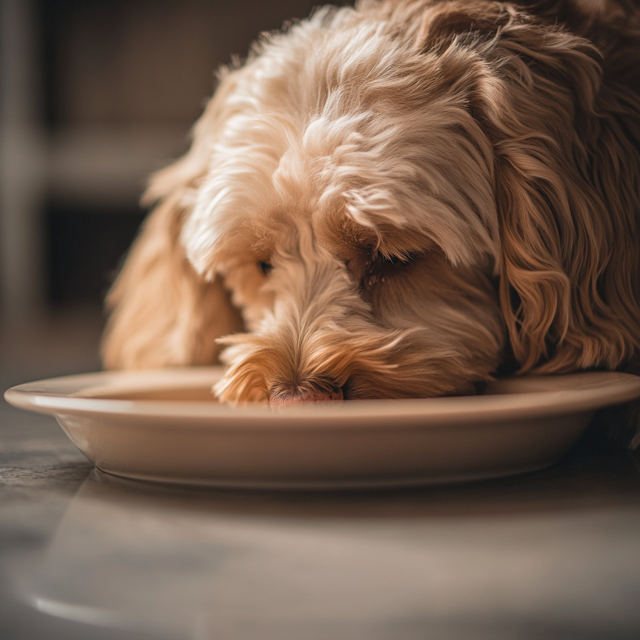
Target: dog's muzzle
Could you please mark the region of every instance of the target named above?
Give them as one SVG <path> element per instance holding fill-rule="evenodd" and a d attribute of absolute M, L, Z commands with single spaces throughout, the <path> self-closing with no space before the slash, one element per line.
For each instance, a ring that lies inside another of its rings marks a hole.
<path fill-rule="evenodd" d="M 344 395 L 342 389 L 328 391 L 324 389 L 306 389 L 295 392 L 281 392 L 271 393 L 269 401 L 271 406 L 278 406 L 312 402 L 340 402 L 344 400 Z"/>

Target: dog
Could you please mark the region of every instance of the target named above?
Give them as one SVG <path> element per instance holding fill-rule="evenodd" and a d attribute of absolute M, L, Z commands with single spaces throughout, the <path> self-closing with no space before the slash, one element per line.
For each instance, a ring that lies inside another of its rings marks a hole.
<path fill-rule="evenodd" d="M 640 10 L 632 0 L 385 0 L 362 1 L 356 7 L 320 8 L 308 18 L 258 40 L 245 62 L 222 69 L 217 90 L 194 129 L 192 146 L 184 157 L 153 177 L 144 201 L 155 205 L 107 299 L 111 314 L 102 346 L 107 368 L 138 368 L 226 363 L 229 369 L 215 391 L 222 402 L 282 404 L 349 399 L 427 397 L 475 393 L 497 374 L 557 374 L 594 369 L 640 372 Z"/>

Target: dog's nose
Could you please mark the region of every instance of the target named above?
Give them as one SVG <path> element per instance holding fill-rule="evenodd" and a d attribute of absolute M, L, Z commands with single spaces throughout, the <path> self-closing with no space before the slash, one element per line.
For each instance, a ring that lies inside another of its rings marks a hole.
<path fill-rule="evenodd" d="M 344 400 L 344 395 L 342 389 L 328 391 L 323 389 L 313 389 L 311 390 L 302 390 L 295 392 L 276 392 L 271 394 L 269 402 L 271 406 L 275 406 L 290 405 L 299 403 L 318 402 L 339 402 Z"/>

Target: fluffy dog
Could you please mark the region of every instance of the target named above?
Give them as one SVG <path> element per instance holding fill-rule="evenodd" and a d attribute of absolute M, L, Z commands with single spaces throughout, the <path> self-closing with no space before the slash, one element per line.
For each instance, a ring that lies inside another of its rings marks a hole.
<path fill-rule="evenodd" d="M 244 65 L 222 69 L 218 89 L 195 127 L 193 144 L 186 156 L 154 177 L 145 199 L 156 204 L 108 298 L 112 313 L 104 343 L 106 367 L 129 368 L 217 363 L 220 348 L 229 371 L 215 390 L 222 401 L 279 403 L 339 399 L 424 397 L 471 393 L 499 372 L 562 373 L 588 369 L 640 371 L 640 10 L 626 0 L 543 0 L 506 3 L 489 0 L 366 0 L 354 8 L 322 8 L 308 19 L 259 40 Z"/>

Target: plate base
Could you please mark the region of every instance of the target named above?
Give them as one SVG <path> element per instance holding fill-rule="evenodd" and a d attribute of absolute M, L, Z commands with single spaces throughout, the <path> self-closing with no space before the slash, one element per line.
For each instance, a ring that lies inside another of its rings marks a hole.
<path fill-rule="evenodd" d="M 387 490 L 428 486 L 444 486 L 491 480 L 541 471 L 557 463 L 559 457 L 552 460 L 528 466 L 474 473 L 451 475 L 345 481 L 338 480 L 328 481 L 306 481 L 306 480 L 283 482 L 267 480 L 262 481 L 254 480 L 250 481 L 208 478 L 172 478 L 131 473 L 114 472 L 96 465 L 98 470 L 108 475 L 134 481 L 172 486 L 182 486 L 245 491 L 292 491 L 311 492 L 334 491 L 364 491 Z"/>

